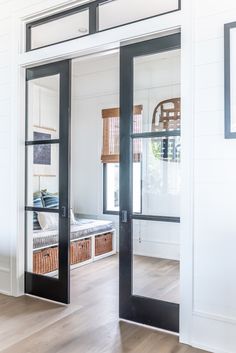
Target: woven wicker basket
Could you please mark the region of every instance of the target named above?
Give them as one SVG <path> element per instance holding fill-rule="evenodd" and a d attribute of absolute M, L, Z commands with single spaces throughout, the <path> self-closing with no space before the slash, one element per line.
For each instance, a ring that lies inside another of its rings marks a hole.
<path fill-rule="evenodd" d="M 112 251 L 113 248 L 112 243 L 112 233 L 109 233 L 101 235 L 95 237 L 95 256 L 103 255 L 104 254 Z"/>
<path fill-rule="evenodd" d="M 53 247 L 45 249 L 34 252 L 33 257 L 33 273 L 40 274 L 48 273 L 58 269 L 58 247 Z"/>
<path fill-rule="evenodd" d="M 70 255 L 71 257 L 71 265 L 79 263 L 91 259 L 91 238 L 87 238 L 89 239 L 85 239 L 71 243 Z"/>
<path fill-rule="evenodd" d="M 58 248 L 59 247 L 55 246 L 50 248 L 40 250 L 33 253 L 33 273 L 39 274 L 43 274 L 47 273 L 52 272 L 58 269 Z M 71 265 L 75 264 L 91 259 L 92 256 L 91 251 L 91 237 L 86 239 L 79 240 L 71 243 L 70 251 L 71 255 Z"/>

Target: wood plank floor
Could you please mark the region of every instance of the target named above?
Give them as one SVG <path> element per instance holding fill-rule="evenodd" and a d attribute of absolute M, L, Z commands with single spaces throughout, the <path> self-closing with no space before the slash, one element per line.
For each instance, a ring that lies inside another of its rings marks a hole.
<path fill-rule="evenodd" d="M 0 351 L 4 353 L 174 353 L 197 353 L 204 352 L 178 343 L 178 337 L 125 322 L 119 322 L 118 317 L 118 260 L 116 255 L 72 271 L 72 284 L 71 303 L 68 307 L 39 300 L 35 298 L 25 296 L 20 298 L 13 298 L 0 295 Z"/>
<path fill-rule="evenodd" d="M 179 261 L 157 258 L 152 257 L 140 256 L 135 255 L 133 261 L 133 288 L 134 294 L 138 295 L 152 298 L 172 302 L 177 304 L 180 302 L 179 295 L 180 269 L 180 265 Z"/>

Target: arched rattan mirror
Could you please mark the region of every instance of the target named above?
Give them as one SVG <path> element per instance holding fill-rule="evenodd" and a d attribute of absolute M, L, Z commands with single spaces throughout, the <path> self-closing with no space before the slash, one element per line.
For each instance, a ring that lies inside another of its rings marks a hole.
<path fill-rule="evenodd" d="M 153 113 L 152 124 L 152 132 L 163 132 L 180 131 L 181 123 L 181 112 L 180 108 L 181 104 L 181 98 L 173 98 L 167 100 L 161 101 L 155 108 Z M 154 156 L 159 159 L 166 161 L 175 162 L 180 162 L 180 144 L 179 137 L 177 138 L 175 136 L 171 137 L 154 138 L 152 142 L 152 148 Z"/>

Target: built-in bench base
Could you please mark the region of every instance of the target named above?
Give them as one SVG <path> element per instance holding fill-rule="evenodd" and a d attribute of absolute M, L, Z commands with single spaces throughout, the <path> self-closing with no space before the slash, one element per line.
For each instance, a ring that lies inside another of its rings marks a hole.
<path fill-rule="evenodd" d="M 90 235 L 76 240 L 71 241 L 70 250 L 70 257 L 71 269 L 72 269 L 114 254 L 116 253 L 116 234 L 114 229 L 112 231 Z M 40 274 L 49 274 L 53 275 L 58 269 L 58 246 L 50 246 L 52 247 L 43 248 L 33 251 L 33 273 Z"/>

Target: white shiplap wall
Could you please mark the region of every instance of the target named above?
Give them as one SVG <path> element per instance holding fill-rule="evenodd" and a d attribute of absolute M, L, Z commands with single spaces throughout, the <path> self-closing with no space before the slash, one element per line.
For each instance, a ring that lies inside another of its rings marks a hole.
<path fill-rule="evenodd" d="M 5 293 L 11 293 L 12 288 L 11 283 L 11 258 L 10 254 L 12 234 L 11 211 L 13 211 L 12 217 L 15 217 L 14 210 L 11 210 L 12 192 L 11 176 L 12 170 L 11 156 L 12 152 L 11 137 L 12 124 L 11 119 L 11 67 L 10 63 L 11 57 L 11 16 L 9 9 L 5 11 L 0 11 L 0 141 L 1 179 L 1 200 L 0 207 L 0 222 L 1 226 L 0 235 L 0 290 Z M 2 1 L 0 3 L 0 8 L 4 7 L 6 2 Z"/>
<path fill-rule="evenodd" d="M 194 273 L 193 321 L 192 343 L 215 352 L 226 352 L 231 353 L 236 352 L 236 282 L 235 278 L 236 270 L 235 250 L 236 246 L 236 224 L 235 209 L 236 189 L 235 185 L 236 175 L 236 140 L 224 140 L 224 23 L 236 21 L 236 0 L 215 1 L 205 0 L 195 0 L 194 19 L 195 82 L 194 86 L 195 96 L 194 132 L 195 136 L 194 169 Z"/>

